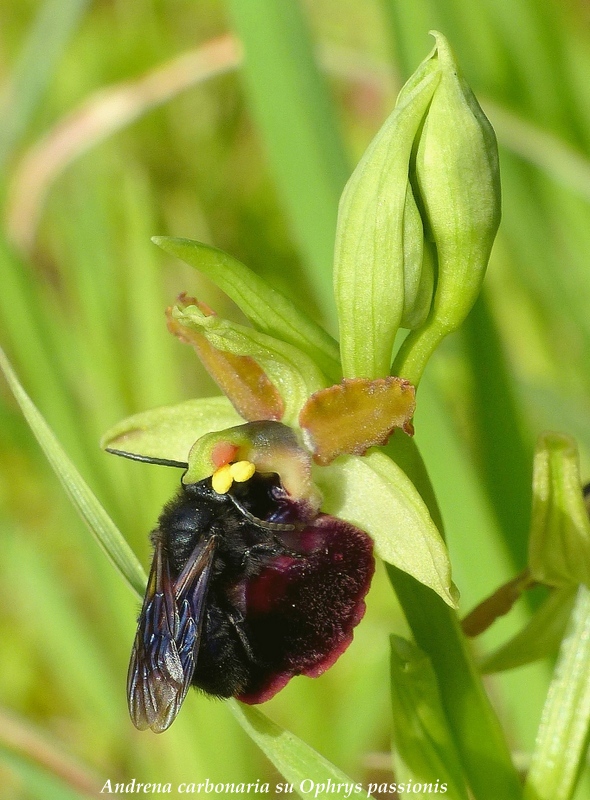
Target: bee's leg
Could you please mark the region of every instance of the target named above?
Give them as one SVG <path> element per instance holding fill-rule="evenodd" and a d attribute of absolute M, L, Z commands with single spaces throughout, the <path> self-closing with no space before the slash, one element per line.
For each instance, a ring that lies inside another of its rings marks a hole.
<path fill-rule="evenodd" d="M 249 547 L 244 550 L 241 561 L 241 567 L 244 568 L 252 557 L 263 556 L 270 556 L 285 555 L 297 558 L 301 558 L 302 554 L 292 549 L 285 545 L 278 535 L 273 534 L 270 542 L 260 542 Z"/>
<path fill-rule="evenodd" d="M 241 562 L 242 570 L 253 557 L 269 555 L 267 556 L 273 556 L 283 552 L 283 547 L 277 548 L 277 544 L 273 541 L 272 543 L 266 542 L 261 542 L 246 548 L 243 552 Z"/>
<path fill-rule="evenodd" d="M 249 661 L 254 664 L 261 664 L 255 656 L 243 626 L 244 618 L 240 612 L 236 610 L 228 613 L 227 617 L 238 637 L 246 655 Z"/>

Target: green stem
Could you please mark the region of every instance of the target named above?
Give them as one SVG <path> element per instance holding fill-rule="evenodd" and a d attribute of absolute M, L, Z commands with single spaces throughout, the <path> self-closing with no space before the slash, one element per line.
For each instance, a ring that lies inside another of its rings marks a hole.
<path fill-rule="evenodd" d="M 431 314 L 429 320 L 420 328 L 410 332 L 401 346 L 393 362 L 391 373 L 410 381 L 414 386 L 418 386 L 424 370 L 428 361 L 440 343 L 450 331 L 440 323 L 435 314 Z"/>
<path fill-rule="evenodd" d="M 399 599 L 418 646 L 428 654 L 437 676 L 443 705 L 467 777 L 476 800 L 522 800 L 522 791 L 517 773 L 512 763 L 508 747 L 499 722 L 490 704 L 455 613 L 433 591 L 393 566 L 387 565 L 388 575 Z M 417 447 L 411 439 L 397 434 L 388 447 L 388 454 L 406 471 L 427 504 L 435 522 L 440 523 L 440 514 L 429 478 Z"/>

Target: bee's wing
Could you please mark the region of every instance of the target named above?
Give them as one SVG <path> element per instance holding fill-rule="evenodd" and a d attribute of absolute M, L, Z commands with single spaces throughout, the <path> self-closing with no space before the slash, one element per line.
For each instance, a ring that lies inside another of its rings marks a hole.
<path fill-rule="evenodd" d="M 172 581 L 167 555 L 162 542 L 157 537 L 153 561 L 129 666 L 127 691 L 130 717 L 138 729 L 150 728 L 157 733 L 167 729 L 177 715 L 192 680 L 198 648 L 204 608 L 215 547 L 215 539 L 198 542 L 177 582 Z"/>
<path fill-rule="evenodd" d="M 176 602 L 179 618 L 176 640 L 180 662 L 185 679 L 183 690 L 178 700 L 178 708 L 182 703 L 190 685 L 195 668 L 205 613 L 205 607 L 215 551 L 216 539 L 212 537 L 205 542 L 198 543 L 175 584 Z"/>

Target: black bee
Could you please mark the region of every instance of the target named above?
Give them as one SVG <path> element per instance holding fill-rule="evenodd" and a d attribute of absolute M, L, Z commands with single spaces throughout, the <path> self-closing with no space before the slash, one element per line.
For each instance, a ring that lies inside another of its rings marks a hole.
<path fill-rule="evenodd" d="M 257 661 L 244 628 L 243 597 L 244 582 L 259 571 L 262 563 L 279 555 L 294 552 L 279 540 L 277 533 L 294 530 L 294 525 L 261 519 L 280 513 L 278 480 L 273 476 L 254 475 L 247 484 L 234 484 L 231 491 L 222 494 L 213 490 L 210 479 L 181 488 L 179 495 L 165 507 L 152 537 L 154 556 L 131 658 L 128 679 L 129 710 L 134 724 L 141 729 L 149 727 L 158 732 L 166 729 L 176 716 L 191 683 L 210 694 L 226 697 L 241 693 L 248 685 L 250 674 Z"/>
<path fill-rule="evenodd" d="M 293 502 L 282 487 L 278 475 L 257 473 L 221 493 L 214 489 L 211 478 L 182 487 L 178 496 L 164 508 L 152 537 L 154 548 L 153 561 L 131 656 L 128 677 L 129 714 L 136 727 L 162 733 L 173 722 L 191 684 L 212 695 L 256 703 L 269 699 L 295 675 L 317 676 L 330 666 L 352 641 L 352 630 L 364 614 L 364 596 L 369 587 L 374 567 L 371 541 L 366 534 L 349 524 L 325 514 L 310 514 L 303 504 Z"/>

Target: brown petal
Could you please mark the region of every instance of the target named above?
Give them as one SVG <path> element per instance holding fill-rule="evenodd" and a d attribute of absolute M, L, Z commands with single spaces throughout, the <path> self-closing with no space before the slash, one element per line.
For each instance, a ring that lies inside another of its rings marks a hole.
<path fill-rule="evenodd" d="M 342 454 L 362 455 L 372 446 L 385 444 L 395 427 L 400 427 L 410 435 L 414 432 L 411 421 L 415 408 L 415 388 L 408 382 L 396 376 L 373 380 L 361 378 L 344 380 L 338 384 L 313 394 L 301 411 L 299 421 L 304 433 L 308 447 L 312 450 L 316 463 L 326 465 Z"/>
<path fill-rule="evenodd" d="M 183 326 L 171 316 L 171 308 L 167 308 L 167 328 L 182 341 L 192 345 L 204 366 L 241 416 L 247 421 L 264 420 L 280 420 L 284 413 L 284 403 L 277 389 L 254 359 L 248 356 L 240 356 L 221 351 L 211 345 L 203 334 Z M 207 305 L 183 294 L 177 299 L 180 305 L 197 305 L 204 314 L 210 316 L 215 314 Z"/>

